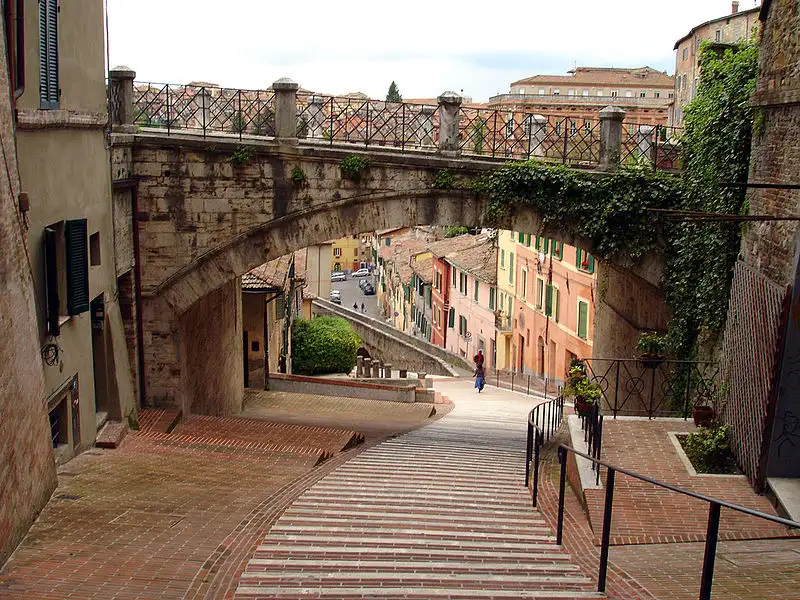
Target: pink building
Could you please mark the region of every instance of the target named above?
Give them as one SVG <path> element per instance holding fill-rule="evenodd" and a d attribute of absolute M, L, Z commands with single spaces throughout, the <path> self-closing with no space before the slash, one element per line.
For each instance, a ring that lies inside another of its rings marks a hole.
<path fill-rule="evenodd" d="M 490 241 L 448 256 L 445 260 L 450 265 L 448 282 L 450 306 L 447 322 L 446 350 L 471 360 L 478 350 L 483 350 L 486 369 L 492 369 L 495 365 L 497 330 L 495 324 L 495 311 L 497 307 L 497 249 Z"/>

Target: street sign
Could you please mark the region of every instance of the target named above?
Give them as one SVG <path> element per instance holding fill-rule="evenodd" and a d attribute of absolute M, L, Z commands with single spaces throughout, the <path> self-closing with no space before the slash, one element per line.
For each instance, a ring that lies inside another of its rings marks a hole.
<path fill-rule="evenodd" d="M 472 336 L 471 332 L 467 331 L 465 334 L 465 338 L 468 339 L 470 339 Z"/>

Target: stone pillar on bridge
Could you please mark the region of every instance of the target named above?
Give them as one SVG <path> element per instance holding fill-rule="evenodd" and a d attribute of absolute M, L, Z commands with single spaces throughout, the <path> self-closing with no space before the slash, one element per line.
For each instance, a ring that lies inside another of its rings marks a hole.
<path fill-rule="evenodd" d="M 600 170 L 605 171 L 611 171 L 616 170 L 619 166 L 621 157 L 622 137 L 622 125 L 626 112 L 618 107 L 612 106 L 608 106 L 599 112 L 600 122 Z"/>
<path fill-rule="evenodd" d="M 371 367 L 372 360 L 369 358 L 364 358 L 363 362 L 364 370 L 362 376 L 366 378 L 370 378 L 372 373 L 372 365 Z"/>
<path fill-rule="evenodd" d="M 275 103 L 276 137 L 279 142 L 290 144 L 297 144 L 297 91 L 300 86 L 289 78 L 281 78 L 273 83 L 273 88 L 275 92 Z"/>
<path fill-rule="evenodd" d="M 529 116 L 530 140 L 530 157 L 544 157 L 546 153 L 546 147 L 545 143 L 547 135 L 547 127 L 548 123 L 547 118 L 542 115 L 535 114 Z"/>
<path fill-rule="evenodd" d="M 654 137 L 656 128 L 652 126 L 640 126 L 636 135 L 636 140 L 638 155 L 648 161 L 652 165 L 655 161 L 655 150 Z"/>
<path fill-rule="evenodd" d="M 454 157 L 458 156 L 459 152 L 459 135 L 460 107 L 463 100 L 461 96 L 451 91 L 446 91 L 436 99 L 439 103 L 439 151 L 442 155 Z"/>
<path fill-rule="evenodd" d="M 359 355 L 358 357 L 357 355 L 356 372 L 356 378 L 361 378 L 363 375 L 364 361 L 364 357 Z"/>
<path fill-rule="evenodd" d="M 113 133 L 135 133 L 133 99 L 134 101 L 134 81 L 136 74 L 133 70 L 126 66 L 119 66 L 109 71 L 110 101 L 110 120 Z"/>
<path fill-rule="evenodd" d="M 391 378 L 392 374 L 392 365 L 388 363 L 384 364 L 384 378 L 389 379 Z"/>
<path fill-rule="evenodd" d="M 373 360 L 372 365 L 372 377 L 375 378 L 380 378 L 381 361 L 377 360 Z"/>
<path fill-rule="evenodd" d="M 314 95 L 309 99 L 308 116 L 309 137 L 313 139 L 319 139 L 324 138 L 324 128 L 326 121 L 326 116 L 324 110 L 325 99 L 323 97 Z"/>

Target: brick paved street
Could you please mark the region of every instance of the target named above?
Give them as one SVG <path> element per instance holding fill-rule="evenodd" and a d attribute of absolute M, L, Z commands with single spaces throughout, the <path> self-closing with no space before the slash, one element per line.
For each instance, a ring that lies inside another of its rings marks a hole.
<path fill-rule="evenodd" d="M 166 434 L 172 415 L 145 412 L 142 432 L 130 432 L 118 450 L 91 449 L 60 469 L 58 489 L 18 550 L 0 573 L 0 599 L 50 600 L 72 598 L 83 600 L 138 599 L 200 599 L 225 598 L 232 590 L 245 563 L 268 528 L 293 498 L 352 454 L 362 452 L 363 445 L 343 453 L 315 468 L 321 454 L 348 445 L 356 426 L 345 413 L 339 418 L 348 428 L 332 430 L 317 424 L 307 427 L 222 418 L 215 429 L 213 419 L 193 417 Z M 431 407 L 411 414 L 400 405 L 379 402 L 384 432 L 406 430 L 425 421 Z M 338 406 L 352 406 L 352 415 L 364 420 L 365 401 L 317 398 L 312 408 L 326 414 L 335 414 Z M 303 403 L 298 403 L 293 414 L 287 405 L 285 415 L 303 422 Z M 267 436 L 263 443 L 255 442 L 259 430 Z M 396 414 L 400 427 L 393 431 Z"/>

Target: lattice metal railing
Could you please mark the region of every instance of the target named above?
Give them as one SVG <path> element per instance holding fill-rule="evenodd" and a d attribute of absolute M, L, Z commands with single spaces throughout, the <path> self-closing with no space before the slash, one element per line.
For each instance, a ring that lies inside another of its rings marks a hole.
<path fill-rule="evenodd" d="M 298 96 L 297 119 L 297 132 L 299 138 L 324 140 L 329 143 L 353 143 L 368 146 L 388 146 L 402 149 L 415 148 L 435 149 L 438 138 L 438 106 L 400 102 L 389 102 L 353 97 L 343 97 L 312 95 Z"/>
<path fill-rule="evenodd" d="M 275 97 L 272 91 L 235 89 L 207 86 L 136 83 L 134 87 L 134 124 L 144 127 L 163 128 L 169 130 L 191 130 L 200 131 L 205 135 L 212 133 L 236 134 L 240 137 L 247 135 L 275 136 Z"/>
<path fill-rule="evenodd" d="M 776 351 L 781 330 L 785 325 L 782 318 L 787 289 L 772 282 L 756 272 L 742 262 L 738 262 L 735 267 L 723 345 L 721 365 L 722 379 L 725 383 L 727 404 L 724 419 L 731 429 L 732 449 L 742 469 L 754 485 L 759 486 L 762 448 L 764 436 L 775 367 Z"/>
<path fill-rule="evenodd" d="M 677 416 L 688 418 L 694 406 L 712 404 L 718 399 L 719 364 L 709 362 L 679 361 L 664 360 L 656 364 L 648 363 L 635 359 L 615 359 L 591 358 L 585 360 L 591 380 L 601 385 L 605 406 L 616 416 L 620 414 L 644 416 L 652 418 L 660 416 Z"/>
<path fill-rule="evenodd" d="M 658 125 L 650 125 L 623 123 L 623 129 L 621 155 L 621 163 L 628 166 L 643 165 L 658 170 L 679 170 L 681 165 L 680 144 L 681 128 Z"/>

